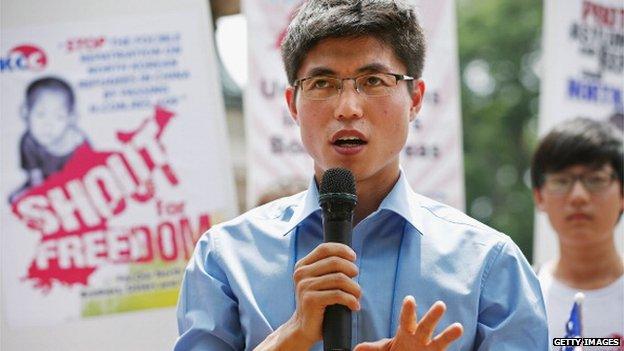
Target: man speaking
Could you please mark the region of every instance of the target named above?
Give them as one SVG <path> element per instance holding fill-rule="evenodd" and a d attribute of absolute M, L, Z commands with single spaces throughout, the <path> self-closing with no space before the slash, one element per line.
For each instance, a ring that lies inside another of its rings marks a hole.
<path fill-rule="evenodd" d="M 265 205 L 210 229 L 200 240 L 185 273 L 178 308 L 179 337 L 175 350 L 406 350 L 548 350 L 548 335 L 543 300 L 537 279 L 517 246 L 506 236 L 470 218 L 456 210 L 414 193 L 399 166 L 399 155 L 405 143 L 409 126 L 422 106 L 425 85 L 421 78 L 425 53 L 424 35 L 412 7 L 399 0 L 312 0 L 303 5 L 289 27 L 281 49 L 290 86 L 284 93 L 293 119 L 299 126 L 303 144 L 314 161 L 314 176 L 307 191 Z M 319 186 L 326 170 L 344 168 L 354 175 L 355 185 L 351 247 L 342 243 L 324 242 L 324 212 L 319 205 Z M 327 345 L 326 311 L 339 305 L 347 308 L 351 316 L 348 347 Z"/>

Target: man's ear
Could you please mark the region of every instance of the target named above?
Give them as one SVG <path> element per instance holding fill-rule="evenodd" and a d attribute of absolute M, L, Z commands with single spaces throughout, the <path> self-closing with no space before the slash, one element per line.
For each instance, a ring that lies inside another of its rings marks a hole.
<path fill-rule="evenodd" d="M 296 104 L 296 88 L 291 86 L 285 90 L 285 97 L 291 117 L 295 122 L 299 126 L 299 122 Z"/>
<path fill-rule="evenodd" d="M 540 188 L 534 188 L 533 191 L 533 197 L 536 208 L 540 210 L 540 211 L 544 211 L 544 198 Z"/>
<path fill-rule="evenodd" d="M 413 81 L 413 90 L 411 96 L 410 120 L 410 122 L 414 121 L 418 113 L 422 107 L 425 91 L 425 84 L 422 78 Z"/>

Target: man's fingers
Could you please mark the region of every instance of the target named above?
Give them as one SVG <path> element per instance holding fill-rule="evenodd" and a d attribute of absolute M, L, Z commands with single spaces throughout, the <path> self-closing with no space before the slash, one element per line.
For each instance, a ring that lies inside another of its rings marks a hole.
<path fill-rule="evenodd" d="M 359 344 L 355 347 L 353 351 L 384 351 L 387 349 L 387 345 L 390 343 L 391 339 L 383 339 L 378 341 L 372 342 L 367 342 Z"/>
<path fill-rule="evenodd" d="M 417 322 L 416 302 L 413 296 L 408 295 L 404 298 L 400 314 L 400 322 L 399 329 L 397 334 L 403 333 L 412 334 L 416 330 Z"/>
<path fill-rule="evenodd" d="M 297 289 L 301 292 L 310 290 L 311 291 L 318 291 L 339 289 L 352 295 L 359 299 L 361 295 L 361 289 L 359 285 L 345 274 L 340 272 L 338 273 L 333 273 L 318 277 L 306 278 L 299 282 Z"/>
<path fill-rule="evenodd" d="M 420 343 L 426 344 L 431 338 L 436 327 L 442 316 L 446 310 L 445 304 L 441 301 L 437 301 L 429 310 L 418 323 L 416 330 L 415 337 Z"/>
<path fill-rule="evenodd" d="M 445 350 L 451 343 L 459 338 L 463 333 L 463 326 L 459 323 L 453 323 L 444 330 L 433 339 L 431 344 L 435 350 Z"/>
<path fill-rule="evenodd" d="M 351 310 L 356 311 L 360 309 L 359 301 L 352 295 L 341 290 L 325 290 L 321 291 L 309 291 L 303 296 L 301 302 L 304 310 L 317 309 L 324 308 L 331 305 L 338 304 L 346 306 Z"/>
<path fill-rule="evenodd" d="M 313 277 L 317 277 L 337 272 L 341 272 L 350 277 L 355 277 L 358 273 L 358 268 L 354 263 L 341 257 L 331 256 L 332 257 L 327 257 L 307 265 L 296 267 L 293 276 L 294 281 L 297 282 L 306 278 Z"/>
<path fill-rule="evenodd" d="M 297 262 L 295 269 L 299 267 L 307 265 L 315 262 L 327 257 L 334 256 L 341 257 L 350 261 L 355 261 L 356 255 L 354 251 L 348 246 L 340 243 L 322 243 L 313 250 L 306 256 Z"/>

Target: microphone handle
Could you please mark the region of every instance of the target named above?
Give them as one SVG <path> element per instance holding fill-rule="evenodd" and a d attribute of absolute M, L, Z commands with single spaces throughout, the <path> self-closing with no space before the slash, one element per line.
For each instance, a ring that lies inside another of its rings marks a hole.
<path fill-rule="evenodd" d="M 351 329 L 352 324 L 351 315 L 351 311 L 347 306 L 336 304 L 335 305 L 327 306 L 324 313 L 323 325 L 322 329 L 323 333 L 323 343 L 325 351 L 351 351 Z M 350 220 L 327 220 L 323 217 L 324 242 L 338 242 L 347 245 L 351 248 L 352 228 L 352 216 Z"/>

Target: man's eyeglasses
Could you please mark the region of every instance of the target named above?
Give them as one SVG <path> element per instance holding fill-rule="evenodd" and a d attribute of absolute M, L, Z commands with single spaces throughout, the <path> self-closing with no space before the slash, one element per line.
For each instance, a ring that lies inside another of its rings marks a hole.
<path fill-rule="evenodd" d="M 302 95 L 307 99 L 316 100 L 325 100 L 340 94 L 345 80 L 353 80 L 355 83 L 355 90 L 359 93 L 369 97 L 389 96 L 400 81 L 413 81 L 414 77 L 399 74 L 387 73 L 369 73 L 353 77 L 340 78 L 320 75 L 307 77 L 296 80 L 293 85 L 295 87 L 300 87 Z"/>
<path fill-rule="evenodd" d="M 613 172 L 608 173 L 604 172 L 592 172 L 578 175 L 568 174 L 550 174 L 546 176 L 544 186 L 545 190 L 550 193 L 558 195 L 566 195 L 572 188 L 578 179 L 580 180 L 585 189 L 592 194 L 597 194 L 606 190 L 616 178 L 616 174 Z"/>

